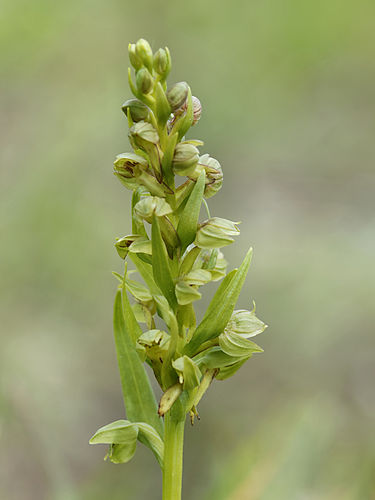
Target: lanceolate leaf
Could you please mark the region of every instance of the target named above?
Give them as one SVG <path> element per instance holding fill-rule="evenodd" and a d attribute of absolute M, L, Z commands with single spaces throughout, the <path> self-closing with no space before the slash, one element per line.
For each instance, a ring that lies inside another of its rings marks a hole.
<path fill-rule="evenodd" d="M 144 422 L 154 427 L 161 436 L 163 435 L 163 426 L 157 414 L 157 404 L 145 369 L 135 349 L 132 336 L 129 330 L 130 326 L 136 323 L 134 315 L 127 298 L 124 292 L 125 318 L 123 308 L 120 290 L 116 295 L 114 309 L 114 333 L 120 374 L 125 405 L 128 418 L 134 422 Z"/>
<path fill-rule="evenodd" d="M 251 247 L 238 270 L 229 274 L 223 281 L 213 298 L 201 322 L 195 332 L 192 339 L 186 347 L 185 352 L 188 356 L 192 356 L 200 345 L 204 342 L 216 337 L 222 333 L 232 314 L 236 303 L 245 280 L 251 262 L 252 252 Z"/>
<path fill-rule="evenodd" d="M 174 284 L 169 263 L 169 259 L 165 245 L 161 235 L 159 223 L 156 215 L 153 215 L 152 226 L 152 236 L 153 272 L 154 280 L 166 298 L 173 309 L 176 307 L 176 298 L 174 288 Z"/>
<path fill-rule="evenodd" d="M 160 290 L 156 284 L 154 278 L 153 273 L 152 266 L 140 259 L 138 255 L 130 254 L 130 259 L 132 260 L 138 271 L 147 285 L 152 295 L 160 295 Z"/>
<path fill-rule="evenodd" d="M 177 229 L 177 233 L 180 239 L 182 246 L 182 252 L 186 249 L 188 245 L 194 241 L 196 234 L 200 210 L 205 186 L 205 171 L 203 170 L 198 179 L 190 195 L 180 218 Z"/>
<path fill-rule="evenodd" d="M 133 309 L 131 307 L 126 291 L 126 267 L 124 277 L 122 289 L 123 289 L 122 296 L 122 302 L 124 321 L 125 319 L 126 330 L 129 334 L 129 337 L 132 341 L 132 345 L 135 346 L 137 340 L 142 333 L 142 331 L 135 317 Z"/>

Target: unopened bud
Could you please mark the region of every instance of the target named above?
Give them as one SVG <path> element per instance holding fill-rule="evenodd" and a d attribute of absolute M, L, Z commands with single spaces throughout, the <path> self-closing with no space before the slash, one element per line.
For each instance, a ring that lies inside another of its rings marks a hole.
<path fill-rule="evenodd" d="M 172 212 L 170 205 L 163 199 L 156 196 L 150 196 L 143 198 L 135 205 L 134 210 L 135 213 L 139 218 L 144 219 L 148 222 L 151 222 L 153 214 L 159 217 L 169 214 Z"/>
<path fill-rule="evenodd" d="M 201 102 L 200 101 L 197 97 L 193 96 L 192 96 L 193 118 L 192 125 L 195 125 L 199 120 L 201 116 L 202 108 Z M 188 103 L 187 99 L 182 106 L 179 109 L 175 110 L 175 116 L 178 116 L 187 111 Z"/>
<path fill-rule="evenodd" d="M 122 105 L 122 109 L 126 117 L 129 109 L 130 115 L 133 121 L 134 122 L 138 122 L 142 120 L 146 120 L 149 115 L 149 109 L 144 103 L 137 99 L 129 99 Z"/>
<path fill-rule="evenodd" d="M 198 163 L 199 157 L 199 152 L 197 148 L 191 144 L 184 143 L 180 143 L 176 146 L 173 159 L 172 164 L 174 172 L 179 175 L 186 175 L 188 176 L 193 174 L 195 170 Z"/>
<path fill-rule="evenodd" d="M 131 143 L 136 150 L 138 148 L 143 149 L 150 144 L 157 144 L 159 141 L 159 137 L 157 132 L 155 128 L 149 123 L 145 121 L 139 121 L 132 126 L 129 131 L 129 138 Z"/>
<path fill-rule="evenodd" d="M 136 54 L 138 57 L 147 68 L 151 71 L 152 71 L 153 59 L 153 55 L 152 50 L 150 45 L 146 40 L 141 38 L 137 42 L 135 46 L 135 50 Z"/>
<path fill-rule="evenodd" d="M 192 95 L 193 113 L 193 120 L 192 125 L 195 125 L 199 120 L 201 116 L 202 108 L 201 102 L 200 101 L 197 97 L 193 96 Z"/>
<path fill-rule="evenodd" d="M 151 92 L 153 88 L 153 78 L 147 68 L 144 67 L 137 71 L 136 78 L 136 82 L 138 90 L 143 94 L 147 94 Z"/>
<path fill-rule="evenodd" d="M 168 57 L 166 52 L 164 49 L 160 48 L 155 54 L 153 58 L 153 66 L 155 71 L 161 76 L 165 76 L 165 74 L 168 68 Z"/>
<path fill-rule="evenodd" d="M 209 198 L 216 194 L 220 190 L 222 186 L 223 180 L 223 174 L 221 166 L 219 162 L 215 159 L 211 157 L 207 154 L 200 156 L 198 163 L 198 167 L 194 173 L 194 177 L 200 174 L 203 168 L 206 174 L 205 187 L 204 194 L 205 198 Z"/>
<path fill-rule="evenodd" d="M 201 248 L 218 248 L 230 244 L 235 240 L 231 237 L 238 235 L 240 231 L 239 230 L 236 223 L 229 220 L 216 217 L 213 217 L 202 224 L 198 230 L 194 244 Z"/>
<path fill-rule="evenodd" d="M 129 58 L 130 62 L 135 69 L 137 70 L 141 68 L 143 64 L 141 59 L 139 57 L 136 52 L 136 45 L 134 44 L 129 44 L 128 49 Z"/>
<path fill-rule="evenodd" d="M 173 112 L 178 109 L 183 106 L 187 99 L 189 90 L 189 85 L 185 82 L 179 82 L 174 85 L 167 93 L 167 98 Z"/>

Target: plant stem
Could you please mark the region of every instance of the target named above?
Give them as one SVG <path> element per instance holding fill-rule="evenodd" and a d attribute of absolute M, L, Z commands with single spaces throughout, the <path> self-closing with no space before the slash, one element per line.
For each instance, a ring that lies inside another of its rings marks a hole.
<path fill-rule="evenodd" d="M 164 457 L 163 480 L 163 500 L 181 500 L 183 460 L 183 445 L 185 421 L 185 413 L 181 403 L 178 399 L 171 409 L 166 414 L 164 420 L 165 427 L 164 432 Z"/>

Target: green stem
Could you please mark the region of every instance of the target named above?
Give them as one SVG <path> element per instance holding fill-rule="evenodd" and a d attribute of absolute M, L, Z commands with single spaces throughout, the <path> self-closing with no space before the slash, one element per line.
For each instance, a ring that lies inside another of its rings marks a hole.
<path fill-rule="evenodd" d="M 164 434 L 164 456 L 163 479 L 163 500 L 181 500 L 183 460 L 183 446 L 185 419 L 185 413 L 181 403 L 178 399 L 171 409 L 166 413 L 164 421 L 165 425 Z"/>

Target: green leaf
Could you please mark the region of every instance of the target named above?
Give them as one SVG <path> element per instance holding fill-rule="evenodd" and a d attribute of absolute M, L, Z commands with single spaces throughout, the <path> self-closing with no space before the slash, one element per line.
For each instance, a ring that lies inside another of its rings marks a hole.
<path fill-rule="evenodd" d="M 155 87 L 155 92 L 154 90 L 155 95 L 156 105 L 156 114 L 159 122 L 164 126 L 168 120 L 171 114 L 171 109 L 168 101 L 162 86 L 159 81 Z"/>
<path fill-rule="evenodd" d="M 160 289 L 159 289 L 154 280 L 152 266 L 140 259 L 138 255 L 130 254 L 130 257 L 149 289 L 152 295 L 160 295 L 161 293 Z"/>
<path fill-rule="evenodd" d="M 145 369 L 135 349 L 134 340 L 134 336 L 139 337 L 138 332 L 132 334 L 129 330 L 137 324 L 139 330 L 141 330 L 135 318 L 125 291 L 123 295 L 124 299 L 124 310 L 120 290 L 116 295 L 114 309 L 114 333 L 124 400 L 125 405 L 128 418 L 132 421 L 144 422 L 153 426 L 162 437 L 163 433 L 163 426 L 157 414 L 157 404 Z"/>
<path fill-rule="evenodd" d="M 172 162 L 175 148 L 177 143 L 178 135 L 177 133 L 171 133 L 168 138 L 167 144 L 162 161 L 161 165 L 163 174 L 168 185 L 169 186 L 173 186 L 174 181 L 174 177 L 172 169 Z"/>
<path fill-rule="evenodd" d="M 152 224 L 152 235 L 153 275 L 156 283 L 174 310 L 176 306 L 176 300 L 174 288 L 174 284 L 171 272 L 169 260 L 165 244 L 162 238 L 160 230 L 159 222 L 155 214 L 153 215 Z"/>
<path fill-rule="evenodd" d="M 152 296 L 148 288 L 141 284 L 136 281 L 127 279 L 126 278 L 125 283 L 126 289 L 138 300 L 142 302 L 147 302 L 152 300 Z"/>
<path fill-rule="evenodd" d="M 201 322 L 197 328 L 191 340 L 185 348 L 185 353 L 191 357 L 202 343 L 218 336 L 223 332 L 231 316 L 243 285 L 251 262 L 252 254 L 252 249 L 250 248 L 238 270 L 228 274 L 221 284 L 214 296 Z"/>
<path fill-rule="evenodd" d="M 186 249 L 188 245 L 194 241 L 196 235 L 200 210 L 205 186 L 205 171 L 203 170 L 198 179 L 190 195 L 180 218 L 177 229 L 177 233 L 180 239 L 182 247 L 182 252 Z"/>
<path fill-rule="evenodd" d="M 159 317 L 163 319 L 168 328 L 171 335 L 174 336 L 178 335 L 178 325 L 176 317 L 167 300 L 164 296 L 160 294 L 161 295 L 154 295 L 154 299 L 156 303 L 157 311 Z"/>

